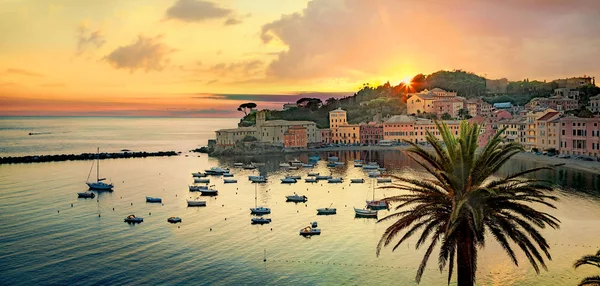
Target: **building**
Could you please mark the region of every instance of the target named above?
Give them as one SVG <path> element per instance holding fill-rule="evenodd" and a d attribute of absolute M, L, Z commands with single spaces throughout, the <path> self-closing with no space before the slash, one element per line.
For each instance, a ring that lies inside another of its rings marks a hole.
<path fill-rule="evenodd" d="M 413 141 L 416 143 L 426 142 L 427 131 L 433 135 L 439 140 L 442 140 L 442 138 L 438 128 L 436 124 L 433 120 L 423 119 L 419 119 L 414 122 Z M 460 121 L 456 120 L 447 120 L 438 123 L 441 124 L 446 124 L 455 136 L 459 134 L 460 128 Z"/>
<path fill-rule="evenodd" d="M 442 89 L 438 88 L 435 88 L 429 91 L 429 93 L 433 95 L 436 99 L 439 99 L 452 98 L 457 96 L 457 92 L 452 92 L 446 91 Z"/>
<path fill-rule="evenodd" d="M 481 113 L 477 115 L 480 115 L 484 117 L 486 117 L 490 115 L 493 109 L 493 106 L 490 104 L 484 101 L 481 101 Z"/>
<path fill-rule="evenodd" d="M 465 102 L 466 107 L 465 107 L 468 111 L 470 116 L 473 117 L 480 115 L 481 115 L 481 111 L 482 105 L 483 100 L 479 99 L 470 99 Z"/>
<path fill-rule="evenodd" d="M 256 127 L 239 127 L 241 128 L 227 129 L 216 130 L 216 146 L 233 146 L 236 142 L 241 141 L 247 136 L 251 136 L 256 138 Z"/>
<path fill-rule="evenodd" d="M 559 119 L 561 132 L 560 135 L 560 142 L 559 146 L 561 154 L 574 155 L 579 155 L 598 158 L 600 155 L 600 117 L 588 118 L 581 118 L 570 116 Z"/>
<path fill-rule="evenodd" d="M 356 124 L 346 124 L 338 127 L 334 135 L 334 142 L 341 144 L 360 144 L 360 125 Z"/>
<path fill-rule="evenodd" d="M 579 105 L 578 100 L 564 97 L 559 95 L 555 95 L 548 98 L 534 98 L 529 102 L 529 106 L 531 110 L 535 109 L 537 107 L 543 109 L 551 108 L 555 110 L 561 112 L 578 109 Z"/>
<path fill-rule="evenodd" d="M 294 125 L 289 127 L 288 130 L 284 134 L 284 148 L 298 148 L 307 149 L 307 127 Z"/>
<path fill-rule="evenodd" d="M 588 108 L 591 112 L 596 113 L 600 113 L 600 94 L 589 98 L 589 103 Z"/>
<path fill-rule="evenodd" d="M 498 109 L 508 109 L 508 110 L 512 109 L 513 106 L 511 102 L 504 102 L 500 103 L 495 103 L 493 104 L 493 108 Z"/>
<path fill-rule="evenodd" d="M 368 122 L 370 123 L 360 125 L 360 143 L 363 144 L 376 145 L 379 141 L 383 140 L 383 125 L 376 122 Z"/>
<path fill-rule="evenodd" d="M 550 109 L 545 109 L 547 110 L 537 112 L 533 111 L 527 113 L 526 118 L 526 123 L 527 123 L 524 148 L 527 150 L 530 150 L 537 147 L 537 120 L 542 117 L 548 113 L 552 112 L 556 112 L 556 110 Z"/>
<path fill-rule="evenodd" d="M 549 112 L 544 115 L 536 120 L 536 131 L 535 148 L 536 148 L 542 151 L 546 151 L 551 149 L 558 150 L 560 141 L 559 136 L 559 124 L 558 120 L 560 116 L 560 112 Z"/>
<path fill-rule="evenodd" d="M 338 108 L 334 110 L 329 112 L 329 125 L 331 129 L 337 128 L 338 127 L 343 124 L 347 124 L 347 113 L 346 111 L 341 109 L 342 108 Z"/>
<path fill-rule="evenodd" d="M 503 130 L 504 141 L 509 142 L 515 142 L 523 144 L 525 143 L 526 128 L 527 126 L 526 122 L 526 118 L 522 117 L 514 117 L 509 119 L 505 118 L 498 121 L 498 126 L 499 130 L 505 129 Z"/>
<path fill-rule="evenodd" d="M 558 88 L 560 88 L 575 89 L 584 86 L 591 85 L 595 85 L 595 78 L 584 75 L 583 77 L 576 77 L 564 79 L 559 79 L 554 81 L 558 84 Z"/>
<path fill-rule="evenodd" d="M 505 93 L 507 92 L 508 80 L 509 79 L 503 78 L 494 80 L 488 79 L 486 79 L 486 89 L 488 93 L 500 94 Z"/>
<path fill-rule="evenodd" d="M 433 103 L 434 109 L 436 114 L 438 118 L 441 118 L 443 114 L 447 113 L 453 118 L 459 118 L 459 110 L 465 108 L 463 100 L 455 98 L 449 98 L 445 99 L 435 100 Z"/>
<path fill-rule="evenodd" d="M 333 142 L 332 139 L 332 130 L 327 128 L 328 129 L 320 129 L 321 137 L 321 144 L 329 144 Z"/>
<path fill-rule="evenodd" d="M 573 90 L 566 88 L 558 88 L 554 90 L 554 95 L 557 96 L 561 96 L 567 98 L 578 100 L 580 99 L 580 92 L 577 90 Z"/>
<path fill-rule="evenodd" d="M 425 92 L 417 93 L 411 95 L 407 100 L 407 113 L 413 115 L 424 113 L 434 113 L 434 109 L 433 102 L 436 100 L 433 95 Z"/>
<path fill-rule="evenodd" d="M 233 146 L 236 142 L 241 141 L 247 136 L 254 136 L 258 142 L 281 146 L 285 146 L 285 134 L 291 126 L 297 126 L 306 127 L 307 139 L 307 143 L 319 143 L 321 140 L 321 135 L 319 130 L 314 122 L 308 121 L 266 120 L 266 110 L 256 112 L 256 122 L 255 126 L 247 127 L 242 127 L 231 129 L 223 129 L 215 131 L 216 135 L 216 140 L 217 146 Z"/>
<path fill-rule="evenodd" d="M 405 140 L 410 141 L 414 141 L 414 126 L 416 119 L 412 117 L 405 115 L 397 115 L 390 118 L 383 123 L 383 139 L 398 142 Z"/>

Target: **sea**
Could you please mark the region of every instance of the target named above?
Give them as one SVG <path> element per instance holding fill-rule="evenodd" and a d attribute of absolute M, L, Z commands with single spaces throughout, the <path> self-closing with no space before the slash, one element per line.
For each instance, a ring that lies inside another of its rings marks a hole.
<path fill-rule="evenodd" d="M 376 255 L 376 245 L 390 223 L 366 218 L 355 218 L 353 207 L 363 208 L 366 200 L 400 194 L 399 190 L 380 188 L 390 184 L 378 184 L 361 169 L 353 166 L 353 160 L 375 161 L 393 175 L 422 178 L 423 170 L 401 151 L 351 151 L 256 155 L 245 157 L 216 158 L 188 151 L 207 144 L 216 129 L 233 128 L 240 119 L 186 118 L 26 117 L 2 117 L 0 121 L 0 156 L 94 153 L 98 146 L 102 152 L 117 152 L 123 149 L 135 151 L 182 151 L 180 156 L 127 159 L 108 159 L 99 161 L 101 176 L 116 185 L 113 192 L 99 192 L 94 199 L 77 198 L 77 192 L 87 191 L 85 182 L 95 163 L 91 161 L 74 161 L 0 165 L 0 285 L 417 285 L 415 275 L 426 249 L 415 249 L 416 236 L 392 251 L 393 245 Z M 541 171 L 534 176 L 551 181 L 556 188 L 556 209 L 543 208 L 562 221 L 559 229 L 541 230 L 551 247 L 552 260 L 537 274 L 521 251 L 516 250 L 520 266 L 515 266 L 497 242 L 488 234 L 485 245 L 478 253 L 477 285 L 575 285 L 584 277 L 598 274 L 598 269 L 584 266 L 574 270 L 573 264 L 580 256 L 596 253 L 600 248 L 600 175 L 571 169 L 567 165 L 550 171 Z M 214 197 L 201 197 L 207 201 L 207 207 L 187 207 L 186 200 L 199 196 L 187 188 L 194 183 L 191 173 L 218 166 L 230 168 L 237 183 L 224 185 L 222 177 L 208 177 L 220 194 Z M 436 249 L 429 260 L 420 285 L 447 285 L 448 269 L 439 270 Z M 344 178 L 341 184 L 311 183 L 281 184 L 280 179 L 287 175 L 298 175 L 305 179 L 309 171 Z M 252 226 L 249 208 L 256 205 L 270 207 L 272 223 Z M 500 176 L 544 164 L 512 158 L 496 175 Z M 309 156 L 320 156 L 320 160 L 314 168 L 294 170 L 281 169 L 278 164 L 296 159 L 306 162 Z M 298 231 L 316 221 L 322 232 L 320 236 L 302 237 Z M 330 156 L 337 156 L 345 165 L 329 169 L 324 160 Z M 255 171 L 236 168 L 235 162 L 262 163 Z M 307 203 L 286 202 L 285 196 L 295 194 L 308 196 Z M 260 174 L 268 177 L 267 184 L 251 184 L 247 176 Z M 337 215 L 317 216 L 316 208 L 337 207 Z M 144 222 L 131 225 L 122 220 L 131 213 L 144 218 Z M 160 197 L 163 203 L 145 203 L 145 196 Z M 181 217 L 181 224 L 169 224 L 166 219 L 173 216 Z M 365 184 L 349 184 L 351 178 L 365 178 Z M 380 210 L 380 218 L 394 211 Z M 455 274 L 450 284 L 457 285 Z"/>

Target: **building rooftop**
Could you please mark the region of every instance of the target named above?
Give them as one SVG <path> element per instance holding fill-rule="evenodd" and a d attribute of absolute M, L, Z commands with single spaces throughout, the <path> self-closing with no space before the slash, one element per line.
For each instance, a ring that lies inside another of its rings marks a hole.
<path fill-rule="evenodd" d="M 256 128 L 255 126 L 251 126 L 249 127 L 241 127 L 229 129 L 222 129 L 215 131 L 218 132 L 249 132 L 253 131 L 256 132 Z"/>
<path fill-rule="evenodd" d="M 593 99 L 600 99 L 600 94 L 597 95 L 589 98 L 590 100 Z"/>
<path fill-rule="evenodd" d="M 383 122 L 386 123 L 413 123 L 415 122 L 415 118 L 405 115 L 396 115 Z"/>
<path fill-rule="evenodd" d="M 494 102 L 493 107 L 498 108 L 510 108 L 512 107 L 512 103 L 510 102 L 503 102 L 501 103 L 495 103 Z"/>
<path fill-rule="evenodd" d="M 317 124 L 311 121 L 296 121 L 278 120 L 269 120 L 271 121 L 267 121 L 262 125 L 268 127 L 279 126 L 283 126 L 302 125 L 315 125 Z"/>
<path fill-rule="evenodd" d="M 551 119 L 553 117 L 560 114 L 559 112 L 549 112 L 547 113 L 543 116 L 537 119 L 537 120 L 542 121 L 547 121 Z"/>

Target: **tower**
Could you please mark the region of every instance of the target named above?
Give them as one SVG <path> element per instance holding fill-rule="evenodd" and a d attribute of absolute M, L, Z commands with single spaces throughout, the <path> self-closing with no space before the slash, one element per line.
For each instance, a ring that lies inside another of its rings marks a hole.
<path fill-rule="evenodd" d="M 341 125 L 347 125 L 347 120 L 346 111 L 339 108 L 334 110 L 329 112 L 329 127 L 332 129 L 337 128 Z"/>
<path fill-rule="evenodd" d="M 257 111 L 255 116 L 256 116 L 255 122 L 256 132 L 256 136 L 259 141 L 262 141 L 262 128 L 266 122 L 266 111 L 264 110 L 260 110 L 262 111 Z"/>

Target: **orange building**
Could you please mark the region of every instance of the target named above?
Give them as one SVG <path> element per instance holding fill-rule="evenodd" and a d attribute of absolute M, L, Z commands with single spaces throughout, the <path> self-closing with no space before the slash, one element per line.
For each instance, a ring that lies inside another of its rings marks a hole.
<path fill-rule="evenodd" d="M 308 139 L 307 134 L 307 128 L 302 126 L 290 126 L 284 134 L 284 146 L 287 148 L 307 148 L 307 143 Z"/>

